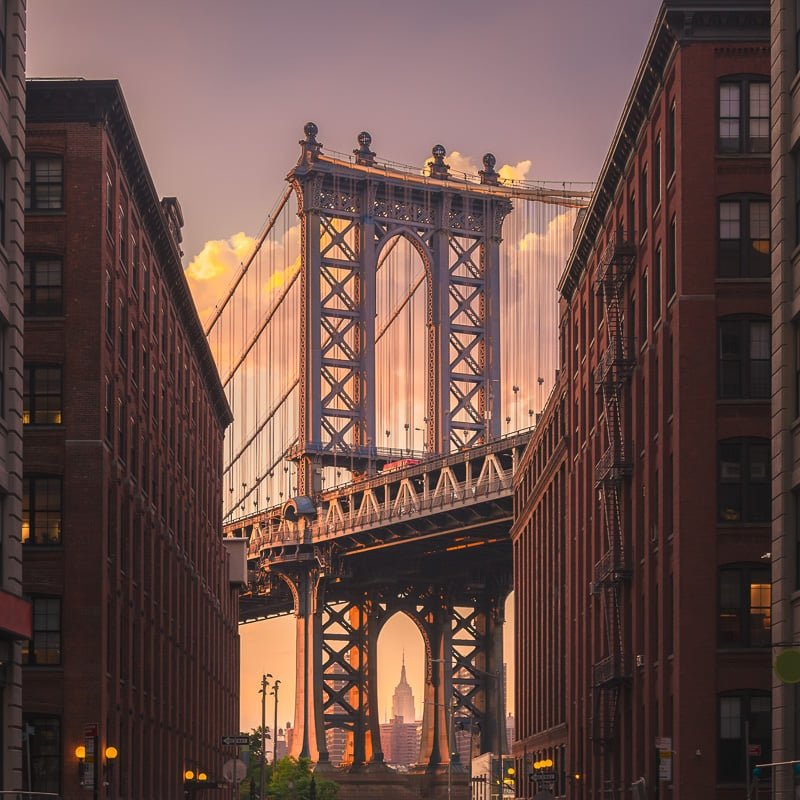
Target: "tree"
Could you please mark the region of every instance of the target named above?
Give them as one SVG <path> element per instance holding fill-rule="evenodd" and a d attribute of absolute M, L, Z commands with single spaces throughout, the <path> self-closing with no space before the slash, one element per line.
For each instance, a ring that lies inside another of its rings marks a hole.
<path fill-rule="evenodd" d="M 296 759 L 292 757 L 286 757 L 278 762 L 271 777 L 268 790 L 269 797 L 275 800 L 335 800 L 339 787 L 338 783 L 322 778 L 318 778 L 312 774 L 310 759 L 304 758 Z"/>
<path fill-rule="evenodd" d="M 249 734 L 248 754 L 246 758 L 247 766 L 246 777 L 240 785 L 240 800 L 248 800 L 259 796 L 261 769 L 262 762 L 261 758 L 262 754 L 261 744 L 262 740 L 262 730 L 260 726 L 253 729 Z M 267 756 L 270 756 L 270 744 L 271 740 L 270 729 L 265 727 Z M 265 787 L 269 784 L 271 776 L 271 765 L 267 764 L 265 770 Z"/>

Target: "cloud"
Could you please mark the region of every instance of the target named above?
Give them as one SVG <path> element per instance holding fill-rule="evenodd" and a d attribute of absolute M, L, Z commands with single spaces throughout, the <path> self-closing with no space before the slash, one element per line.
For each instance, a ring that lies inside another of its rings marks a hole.
<path fill-rule="evenodd" d="M 208 240 L 202 249 L 192 260 L 186 269 L 186 274 L 200 317 L 204 320 L 208 318 L 245 261 L 250 257 L 256 245 L 256 238 L 239 231 L 227 239 Z"/>
<path fill-rule="evenodd" d="M 480 164 L 472 157 L 455 150 L 445 156 L 445 161 L 450 167 L 450 172 L 456 176 L 465 174 L 469 176 L 477 176 L 479 171 L 483 169 L 482 162 Z M 529 158 L 518 162 L 514 165 L 504 164 L 497 169 L 502 183 L 522 180 L 527 180 L 533 163 Z M 428 157 L 425 162 L 424 174 L 429 174 L 428 169 L 433 160 L 432 156 Z"/>
<path fill-rule="evenodd" d="M 520 161 L 515 165 L 510 165 L 506 164 L 502 165 L 498 171 L 500 175 L 500 180 L 503 182 L 526 180 L 529 172 L 532 166 L 532 162 L 529 158 L 525 160 Z"/>

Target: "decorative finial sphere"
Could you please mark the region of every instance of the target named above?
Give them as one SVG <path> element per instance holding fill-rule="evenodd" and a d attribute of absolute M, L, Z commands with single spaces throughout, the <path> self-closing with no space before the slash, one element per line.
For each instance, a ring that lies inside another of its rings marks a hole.
<path fill-rule="evenodd" d="M 363 131 L 358 134 L 357 140 L 359 145 L 363 148 L 369 148 L 372 142 L 372 138 L 369 132 Z"/>
<path fill-rule="evenodd" d="M 313 122 L 309 122 L 305 124 L 303 131 L 307 138 L 313 138 L 317 136 L 318 130 L 318 126 Z"/>
<path fill-rule="evenodd" d="M 493 154 L 489 152 L 484 155 L 482 160 L 485 169 L 489 172 L 493 171 L 496 164 L 496 158 Z"/>
<path fill-rule="evenodd" d="M 446 151 L 443 145 L 437 143 L 432 149 L 432 155 L 436 158 L 442 158 L 446 155 Z"/>

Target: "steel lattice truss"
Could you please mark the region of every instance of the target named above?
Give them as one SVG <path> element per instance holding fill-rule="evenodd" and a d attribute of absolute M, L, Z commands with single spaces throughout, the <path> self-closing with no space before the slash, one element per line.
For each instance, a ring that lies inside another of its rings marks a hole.
<path fill-rule="evenodd" d="M 408 176 L 401 179 L 361 171 L 323 157 L 313 135 L 304 142 L 303 157 L 287 178 L 297 193 L 301 228 L 301 291 L 300 438 L 295 456 L 300 463 L 298 488 L 301 495 L 319 491 L 319 471 L 334 458 L 366 457 L 376 444 L 375 411 L 376 277 L 380 256 L 397 236 L 405 238 L 419 253 L 425 268 L 427 349 L 426 380 L 428 441 L 434 452 L 444 453 L 481 443 L 500 434 L 500 418 L 491 419 L 489 397 L 499 382 L 499 247 L 503 221 L 512 207 L 508 200 L 485 193 L 477 186 L 433 182 Z"/>

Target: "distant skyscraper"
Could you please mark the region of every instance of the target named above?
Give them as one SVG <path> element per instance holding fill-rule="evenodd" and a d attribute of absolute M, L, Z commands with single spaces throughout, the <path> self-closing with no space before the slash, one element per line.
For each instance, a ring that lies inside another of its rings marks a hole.
<path fill-rule="evenodd" d="M 393 695 L 392 704 L 392 718 L 402 718 L 403 722 L 408 723 L 412 723 L 416 721 L 415 708 L 415 703 L 412 689 L 407 681 L 406 672 L 403 653 L 400 681 L 396 687 Z"/>

